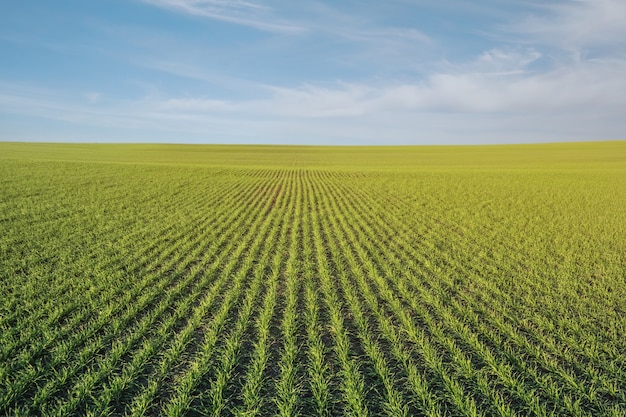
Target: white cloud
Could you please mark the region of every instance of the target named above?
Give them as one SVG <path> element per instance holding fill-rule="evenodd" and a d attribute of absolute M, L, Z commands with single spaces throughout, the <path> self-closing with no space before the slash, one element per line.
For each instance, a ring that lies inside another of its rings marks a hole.
<path fill-rule="evenodd" d="M 626 91 L 626 82 L 622 75 L 626 69 L 626 63 L 621 62 L 613 63 L 586 63 L 569 68 L 560 68 L 546 73 L 534 74 L 507 75 L 474 73 L 470 74 L 438 74 L 431 77 L 427 85 L 420 89 L 418 95 L 425 97 L 424 103 L 437 104 L 443 109 L 453 111 L 524 112 L 567 111 L 587 108 L 592 111 L 596 111 L 600 108 L 626 105 L 626 99 L 621 92 Z"/>

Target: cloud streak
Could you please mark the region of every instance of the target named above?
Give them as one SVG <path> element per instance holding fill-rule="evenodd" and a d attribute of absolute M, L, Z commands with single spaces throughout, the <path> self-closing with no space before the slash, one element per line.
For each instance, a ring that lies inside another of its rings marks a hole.
<path fill-rule="evenodd" d="M 192 112 L 239 112 L 245 114 L 262 114 L 277 117 L 314 118 L 358 117 L 388 112 L 492 113 L 593 112 L 616 111 L 626 107 L 626 77 L 626 60 L 591 60 L 572 65 L 558 67 L 546 72 L 531 71 L 528 67 L 543 56 L 534 50 L 507 50 L 493 49 L 483 53 L 470 63 L 454 67 L 452 71 L 436 72 L 419 82 L 409 83 L 378 85 L 340 82 L 330 87 L 307 84 L 298 87 L 258 86 L 268 92 L 265 99 L 229 101 L 199 98 L 182 98 L 170 99 L 160 104 Z"/>
<path fill-rule="evenodd" d="M 140 0 L 145 3 L 159 7 L 194 16 L 204 17 L 223 21 L 245 26 L 264 31 L 280 33 L 295 33 L 305 31 L 304 27 L 288 22 L 282 20 L 274 16 L 271 9 L 252 2 L 236 0 Z"/>
<path fill-rule="evenodd" d="M 433 73 L 421 82 L 377 85 L 341 82 L 325 87 L 308 84 L 297 87 L 288 87 L 257 84 L 257 90 L 265 92 L 265 98 L 232 100 L 193 96 L 148 97 L 128 104 L 149 113 L 202 115 L 237 114 L 248 117 L 301 118 L 319 119 L 336 118 L 356 118 L 379 113 L 401 112 L 478 113 L 507 113 L 516 112 L 528 114 L 548 112 L 594 112 L 617 111 L 626 108 L 626 77 L 626 60 L 601 60 L 584 62 L 577 65 L 557 68 L 547 72 L 535 72 L 528 70 L 528 66 L 542 55 L 533 50 L 521 51 L 506 51 L 497 49 L 484 52 L 472 62 L 453 71 Z M 32 89 L 4 94 L 2 104 L 21 103 L 24 110 L 31 109 Z M 97 104 L 101 96 L 90 93 L 85 94 L 91 104 Z M 53 103 L 54 97 L 38 95 Z"/>

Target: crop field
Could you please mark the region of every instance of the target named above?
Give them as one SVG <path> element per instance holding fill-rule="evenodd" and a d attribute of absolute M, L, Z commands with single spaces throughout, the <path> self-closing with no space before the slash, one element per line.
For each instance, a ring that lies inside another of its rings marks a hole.
<path fill-rule="evenodd" d="M 33 416 L 626 416 L 626 141 L 613 142 L 461 147 L 328 147 L 0 143 L 0 416 Z"/>

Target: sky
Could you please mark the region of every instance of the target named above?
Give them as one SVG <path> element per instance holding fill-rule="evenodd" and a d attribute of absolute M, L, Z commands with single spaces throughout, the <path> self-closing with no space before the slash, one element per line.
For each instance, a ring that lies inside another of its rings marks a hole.
<path fill-rule="evenodd" d="M 523 143 L 626 139 L 626 0 L 358 0 L 58 0 L 0 1 L 0 141 L 328 144 L 363 145 Z"/>

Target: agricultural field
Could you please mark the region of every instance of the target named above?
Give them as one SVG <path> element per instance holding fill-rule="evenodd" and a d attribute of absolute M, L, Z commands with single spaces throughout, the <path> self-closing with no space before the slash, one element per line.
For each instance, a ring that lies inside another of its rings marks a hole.
<path fill-rule="evenodd" d="M 326 147 L 0 143 L 0 416 L 31 416 L 626 416 L 626 141 L 612 142 L 460 147 Z"/>

